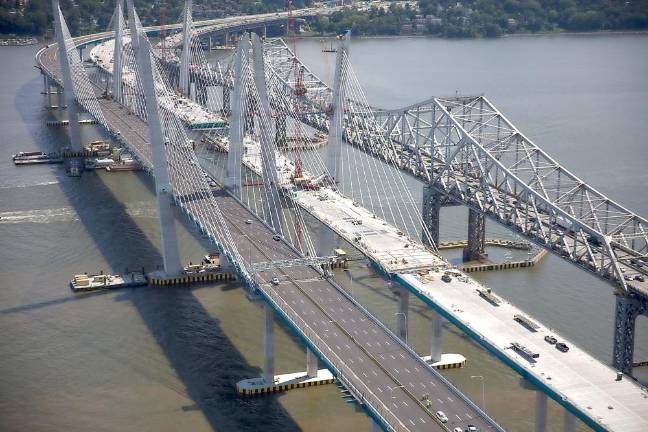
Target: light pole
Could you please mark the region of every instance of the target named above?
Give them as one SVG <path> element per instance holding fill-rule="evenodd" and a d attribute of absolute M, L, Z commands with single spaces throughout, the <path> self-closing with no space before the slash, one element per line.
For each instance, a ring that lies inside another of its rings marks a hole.
<path fill-rule="evenodd" d="M 485 392 L 484 377 L 482 376 L 472 376 L 469 378 L 474 379 L 479 379 L 481 380 L 482 388 L 482 410 L 486 411 L 485 410 Z"/>
<path fill-rule="evenodd" d="M 407 315 L 403 312 L 398 312 L 393 315 L 397 316 L 402 315 L 404 321 L 405 329 L 405 342 L 407 346 L 408 344 L 408 330 Z"/>

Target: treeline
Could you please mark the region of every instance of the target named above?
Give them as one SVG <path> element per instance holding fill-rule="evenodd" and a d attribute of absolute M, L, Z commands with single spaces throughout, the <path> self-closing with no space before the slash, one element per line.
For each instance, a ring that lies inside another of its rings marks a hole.
<path fill-rule="evenodd" d="M 495 37 L 503 34 L 563 31 L 636 30 L 648 29 L 648 0 L 462 0 L 419 0 L 418 10 L 392 2 L 389 7 L 374 7 L 362 11 L 349 9 L 336 13 L 329 17 L 320 17 L 313 21 L 311 29 L 319 34 L 339 34 L 350 28 L 355 35 L 394 35 L 414 33 L 430 34 L 445 37 Z"/>
<path fill-rule="evenodd" d="M 21 8 L 17 0 L 0 0 L 0 34 L 13 33 L 23 35 L 32 35 L 41 36 L 52 32 L 52 25 L 51 0 L 23 0 L 25 5 Z M 112 16 L 115 6 L 115 0 L 60 0 L 60 4 L 71 32 L 73 36 L 106 30 Z M 194 0 L 194 16 L 198 19 L 202 17 L 216 17 L 245 14 L 267 13 L 286 9 L 287 0 Z M 135 6 L 144 25 L 157 25 L 160 21 L 160 0 L 134 0 Z M 185 0 L 164 0 L 165 23 L 173 23 L 180 21 Z M 294 8 L 300 8 L 312 4 L 312 0 L 293 0 Z"/>

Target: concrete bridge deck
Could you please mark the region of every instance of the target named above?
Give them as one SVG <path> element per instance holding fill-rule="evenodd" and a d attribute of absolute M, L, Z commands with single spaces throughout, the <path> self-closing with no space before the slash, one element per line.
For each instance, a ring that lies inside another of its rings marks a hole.
<path fill-rule="evenodd" d="M 324 279 L 316 269 L 309 267 L 292 267 L 261 272 L 253 277 L 256 287 L 284 320 L 319 356 L 380 424 L 394 430 L 446 430 L 450 427 L 473 424 L 484 430 L 502 430 L 438 373 L 429 366 L 331 280 Z M 242 204 L 217 189 L 213 194 L 223 212 L 233 238 L 248 263 L 253 262 L 298 258 L 297 254 L 287 245 L 273 240 L 271 230 L 257 220 L 251 225 L 245 224 L 245 220 L 256 218 Z M 99 99 L 109 130 L 125 143 L 145 167 L 151 168 L 147 125 L 111 100 Z M 40 67 L 59 83 L 57 48 L 53 45 L 39 52 L 37 59 Z M 183 203 L 187 214 L 200 214 L 200 207 L 210 204 L 204 200 L 194 199 Z M 195 220 L 205 232 L 213 233 L 218 220 Z M 434 416 L 435 410 L 443 410 L 450 418 L 450 422 L 443 426 Z M 434 395 L 440 402 L 433 401 L 429 410 L 419 401 L 424 394 Z M 202 176 L 202 170 L 196 166 L 186 176 Z M 190 157 L 191 150 L 185 149 L 185 154 L 174 154 L 175 159 Z M 277 286 L 268 283 L 274 276 L 281 280 Z"/>
<path fill-rule="evenodd" d="M 512 321 L 512 315 L 524 313 L 507 303 L 505 307 L 488 310 L 489 304 L 475 294 L 475 288 L 485 289 L 464 274 L 465 283 L 454 280 L 449 284 L 439 281 L 440 273 L 436 282 L 427 281 L 428 286 L 435 285 L 437 289 L 459 286 L 459 291 L 454 293 L 461 301 L 463 314 L 454 314 L 456 304 L 450 296 L 441 301 L 427 285 L 423 287 L 420 279 L 416 279 L 416 272 L 448 268 L 448 263 L 422 246 L 418 240 L 410 239 L 393 226 L 347 198 L 328 188 L 323 188 L 318 191 L 295 191 L 296 202 L 306 211 L 353 245 L 387 275 L 395 278 L 452 322 L 462 328 L 487 349 L 499 357 L 523 376 L 536 383 L 539 388 L 596 430 L 640 430 L 648 421 L 643 414 L 648 411 L 648 401 L 643 390 L 631 380 L 614 381 L 616 372 L 570 342 L 563 339 L 572 349 L 564 355 L 540 338 L 528 338 L 524 328 Z M 536 367 L 538 362 L 531 367 L 527 359 L 513 354 L 509 344 L 516 341 L 542 353 L 542 368 Z M 243 163 L 254 172 L 261 173 L 261 161 L 257 143 L 247 143 Z M 485 316 L 492 318 L 490 324 L 483 322 L 478 337 L 470 332 L 472 322 L 468 317 Z M 277 155 L 277 164 L 281 167 L 291 165 L 291 161 L 281 155 Z M 280 184 L 289 185 L 289 177 L 280 175 Z M 227 142 L 221 142 L 222 147 L 227 151 Z M 362 225 L 353 224 L 357 220 L 362 220 Z M 320 200 L 322 194 L 326 195 L 326 200 Z M 561 379 L 544 379 L 553 376 Z M 609 405 L 619 409 L 608 409 Z M 501 338 L 508 338 L 505 344 Z"/>

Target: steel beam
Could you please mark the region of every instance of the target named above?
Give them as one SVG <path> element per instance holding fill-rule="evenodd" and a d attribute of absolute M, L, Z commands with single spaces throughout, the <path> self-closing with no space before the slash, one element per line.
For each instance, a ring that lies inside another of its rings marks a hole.
<path fill-rule="evenodd" d="M 234 79 L 233 100 L 231 104 L 231 115 L 229 125 L 229 146 L 227 166 L 227 173 L 226 186 L 234 197 L 241 198 L 241 173 L 243 138 L 242 119 L 243 73 L 243 58 L 247 53 L 249 45 L 249 40 L 246 33 L 240 41 L 236 52 L 234 62 Z"/>
<path fill-rule="evenodd" d="M 166 149 L 167 141 L 164 134 L 161 122 L 152 66 L 151 47 L 145 35 L 139 37 L 138 63 L 145 100 L 153 166 L 158 207 L 164 266 L 165 273 L 169 276 L 178 275 L 182 270 L 179 254 L 177 236 L 172 206 L 173 198 L 173 191 L 170 182 L 169 170 Z"/>
<path fill-rule="evenodd" d="M 648 313 L 648 299 L 644 298 L 639 298 L 633 295 L 626 295 L 622 293 L 617 293 L 616 298 L 613 356 L 613 367 L 618 370 L 626 374 L 631 375 L 632 373 L 635 341 L 635 326 L 637 316 Z"/>

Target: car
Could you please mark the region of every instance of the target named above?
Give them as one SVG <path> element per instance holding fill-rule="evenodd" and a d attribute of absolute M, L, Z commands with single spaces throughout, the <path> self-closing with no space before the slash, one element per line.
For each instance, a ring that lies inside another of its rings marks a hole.
<path fill-rule="evenodd" d="M 250 224 L 252 224 L 252 220 L 248 219 L 244 222 L 249 225 Z"/>
<path fill-rule="evenodd" d="M 451 279 L 450 275 L 446 274 L 444 274 L 441 278 L 441 280 L 447 283 L 451 282 L 452 279 Z"/>
<path fill-rule="evenodd" d="M 550 335 L 548 335 L 544 337 L 544 340 L 550 344 L 553 345 L 557 343 L 557 339 L 554 337 Z"/>
<path fill-rule="evenodd" d="M 455 427 L 453 430 L 453 432 L 464 432 L 464 430 L 460 427 Z"/>
<path fill-rule="evenodd" d="M 278 241 L 282 240 L 281 239 L 281 236 L 278 234 L 276 234 L 272 236 L 273 240 Z"/>
<path fill-rule="evenodd" d="M 469 432 L 479 432 L 479 428 L 476 426 L 469 424 L 467 427 L 466 431 Z"/>
<path fill-rule="evenodd" d="M 641 275 L 637 275 L 636 277 L 635 275 L 635 280 L 640 281 L 638 282 L 643 282 L 645 281 L 645 277 Z"/>
<path fill-rule="evenodd" d="M 277 279 L 276 277 L 272 279 L 271 282 L 274 285 L 279 285 L 280 282 L 278 278 Z"/>
<path fill-rule="evenodd" d="M 448 418 L 443 411 L 437 411 L 436 413 L 436 417 L 438 418 L 441 423 L 446 423 L 448 422 Z"/>
<path fill-rule="evenodd" d="M 569 351 L 569 347 L 564 343 L 562 342 L 560 342 L 556 344 L 556 349 L 557 349 L 562 352 L 565 353 L 568 351 Z"/>

